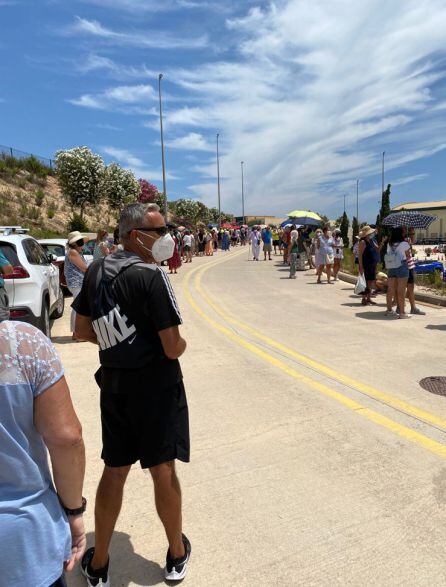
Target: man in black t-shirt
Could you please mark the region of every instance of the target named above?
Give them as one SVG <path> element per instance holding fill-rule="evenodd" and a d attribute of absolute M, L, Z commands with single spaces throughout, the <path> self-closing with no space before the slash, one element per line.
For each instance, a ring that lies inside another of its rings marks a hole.
<path fill-rule="evenodd" d="M 156 507 L 165 529 L 169 544 L 166 560 L 165 579 L 180 580 L 185 576 L 191 548 L 188 539 L 182 534 L 181 513 L 181 491 L 174 464 L 175 459 L 189 462 L 189 431 L 187 402 L 178 358 L 185 352 L 186 342 L 180 335 L 178 326 L 182 323 L 178 305 L 167 274 L 156 264 L 172 256 L 174 242 L 167 231 L 164 219 L 154 205 L 132 204 L 124 209 L 119 220 L 120 236 L 124 249 L 93 263 L 86 273 L 81 292 L 72 305 L 77 313 L 76 337 L 99 344 L 100 369 L 95 376 L 101 390 L 101 411 L 104 471 L 97 491 L 95 513 L 95 546 L 86 552 L 81 565 L 89 585 L 109 585 L 108 567 L 109 563 L 108 549 L 121 506 L 124 485 L 132 464 L 139 460 L 142 468 L 149 468 L 154 482 Z"/>

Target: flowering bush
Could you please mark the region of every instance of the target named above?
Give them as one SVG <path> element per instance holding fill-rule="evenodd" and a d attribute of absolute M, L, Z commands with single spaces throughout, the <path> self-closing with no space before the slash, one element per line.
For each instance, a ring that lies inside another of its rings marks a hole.
<path fill-rule="evenodd" d="M 155 202 L 158 195 L 158 190 L 156 186 L 150 183 L 144 179 L 139 179 L 140 191 L 139 198 L 138 196 L 138 201 L 142 203 L 150 203 Z"/>
<path fill-rule="evenodd" d="M 85 147 L 77 147 L 72 149 L 59 151 L 55 155 L 57 177 L 62 194 L 66 198 L 73 208 L 80 207 L 80 216 L 82 219 L 84 210 L 86 205 L 95 205 L 99 199 L 99 185 L 104 169 L 104 164 L 102 159 L 99 155 L 93 154 L 89 148 Z"/>
<path fill-rule="evenodd" d="M 100 183 L 100 189 L 101 197 L 106 199 L 112 209 L 119 210 L 125 205 L 136 200 L 140 194 L 140 185 L 130 170 L 124 169 L 116 163 L 112 163 L 105 168 Z"/>

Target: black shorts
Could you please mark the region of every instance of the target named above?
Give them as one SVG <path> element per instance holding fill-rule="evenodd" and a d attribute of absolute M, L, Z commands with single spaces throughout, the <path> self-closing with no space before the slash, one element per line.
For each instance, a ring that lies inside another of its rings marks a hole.
<path fill-rule="evenodd" d="M 187 401 L 183 381 L 163 389 L 150 386 L 121 393 L 112 393 L 102 390 L 100 399 L 103 443 L 102 458 L 108 467 L 121 467 L 131 465 L 139 460 L 142 468 L 148 468 L 177 459 L 188 463 L 190 459 L 189 426 Z"/>
<path fill-rule="evenodd" d="M 373 265 L 366 265 L 363 267 L 364 271 L 364 275 L 366 282 L 371 282 L 376 280 L 376 264 L 371 264 Z"/>

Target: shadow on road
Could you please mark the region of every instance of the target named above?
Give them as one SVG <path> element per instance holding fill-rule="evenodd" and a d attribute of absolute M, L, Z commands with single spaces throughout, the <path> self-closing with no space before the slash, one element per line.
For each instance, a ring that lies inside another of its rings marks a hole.
<path fill-rule="evenodd" d="M 446 325 L 428 325 L 424 328 L 431 330 L 441 330 L 446 331 Z"/>
<path fill-rule="evenodd" d="M 356 313 L 355 316 L 363 319 L 372 320 L 381 320 L 390 322 L 393 320 L 392 319 L 385 316 L 384 312 L 374 312 L 368 311 L 370 312 L 364 312 Z M 343 304 L 346 305 L 350 305 L 348 304 Z"/>
<path fill-rule="evenodd" d="M 126 587 L 131 584 L 147 587 L 156 585 L 165 584 L 163 574 L 163 570 L 159 564 L 145 559 L 139 555 L 135 553 L 128 534 L 121 532 L 114 532 L 110 552 L 110 575 L 112 579 L 112 584 Z M 78 566 L 74 572 L 66 575 L 68 587 L 85 587 L 86 581 Z M 88 544 L 92 544 L 94 539 L 93 533 L 88 533 L 87 538 Z"/>
<path fill-rule="evenodd" d="M 71 336 L 56 336 L 51 338 L 52 342 L 56 344 L 78 344 L 74 342 Z"/>

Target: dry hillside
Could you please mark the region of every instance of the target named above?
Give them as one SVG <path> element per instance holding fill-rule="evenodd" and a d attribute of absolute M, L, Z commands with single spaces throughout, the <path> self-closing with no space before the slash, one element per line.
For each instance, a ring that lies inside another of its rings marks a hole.
<path fill-rule="evenodd" d="M 67 232 L 67 227 L 72 211 L 69 205 L 61 195 L 56 178 L 51 176 L 40 178 L 24 170 L 20 170 L 12 177 L 0 176 L 0 225 L 20 225 L 30 229 L 33 234 L 43 235 L 47 233 L 59 234 L 65 236 Z M 89 229 L 94 232 L 101 227 L 113 227 L 116 223 L 115 216 L 110 211 L 106 205 L 102 204 L 96 209 L 88 208 L 85 214 L 85 219 Z"/>

